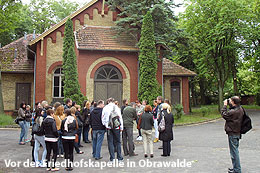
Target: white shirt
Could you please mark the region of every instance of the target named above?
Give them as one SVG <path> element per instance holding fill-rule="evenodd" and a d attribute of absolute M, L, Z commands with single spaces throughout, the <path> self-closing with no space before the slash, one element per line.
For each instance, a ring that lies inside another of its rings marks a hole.
<path fill-rule="evenodd" d="M 115 106 L 115 110 L 119 116 L 120 124 L 121 122 L 120 129 L 121 130 L 123 130 L 123 121 L 120 109 L 113 103 L 110 103 L 104 107 L 102 113 L 102 123 L 107 129 L 111 129 L 111 127 L 109 125 L 109 119 L 110 115 L 113 110 L 114 105 Z M 119 129 L 118 127 L 117 129 Z"/>

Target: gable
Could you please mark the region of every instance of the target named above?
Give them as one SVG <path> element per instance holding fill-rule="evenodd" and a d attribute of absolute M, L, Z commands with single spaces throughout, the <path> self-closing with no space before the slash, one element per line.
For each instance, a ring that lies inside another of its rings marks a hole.
<path fill-rule="evenodd" d="M 74 31 L 79 29 L 83 27 L 84 26 L 115 26 L 115 21 L 117 20 L 117 16 L 120 12 L 119 10 L 113 11 L 109 10 L 108 6 L 105 4 L 105 0 L 92 0 L 92 1 L 88 3 L 81 8 L 65 18 L 61 21 L 47 30 L 38 37 L 30 42 L 29 45 L 33 45 L 41 40 L 46 39 L 44 38 L 49 37 L 51 38 L 53 43 L 57 42 L 56 41 L 56 32 L 60 32 L 63 37 L 64 35 L 65 24 L 67 20 L 67 19 L 71 18 L 73 22 L 74 30 Z"/>

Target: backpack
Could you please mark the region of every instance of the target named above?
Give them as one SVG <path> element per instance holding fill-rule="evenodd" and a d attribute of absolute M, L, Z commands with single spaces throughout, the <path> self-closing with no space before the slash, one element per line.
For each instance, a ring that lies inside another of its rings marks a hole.
<path fill-rule="evenodd" d="M 40 123 L 37 121 L 39 121 L 39 117 L 38 117 L 35 122 L 34 124 L 33 122 L 32 129 L 32 134 L 41 135 L 43 131 L 43 129 L 41 127 Z"/>
<path fill-rule="evenodd" d="M 163 132 L 165 129 L 165 119 L 163 111 L 162 114 L 162 118 L 158 126 L 158 130 L 159 132 Z"/>
<path fill-rule="evenodd" d="M 242 134 L 246 134 L 248 131 L 252 129 L 252 125 L 251 120 L 247 113 L 246 112 L 243 107 L 242 108 L 244 112 L 243 119 L 242 120 L 240 133 Z"/>
<path fill-rule="evenodd" d="M 117 128 L 121 126 L 120 118 L 116 110 L 116 106 L 113 106 L 113 110 L 111 112 L 109 119 L 109 126 L 113 129 Z"/>

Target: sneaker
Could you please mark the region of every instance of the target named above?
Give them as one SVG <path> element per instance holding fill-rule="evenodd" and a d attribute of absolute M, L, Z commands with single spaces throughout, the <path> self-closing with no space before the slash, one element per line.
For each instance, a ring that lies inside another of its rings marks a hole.
<path fill-rule="evenodd" d="M 47 165 L 44 161 L 43 163 L 40 163 L 39 167 L 43 168 L 48 166 Z"/>
<path fill-rule="evenodd" d="M 19 142 L 19 145 L 25 145 L 25 142 Z"/>
<path fill-rule="evenodd" d="M 62 155 L 60 155 L 61 158 L 65 158 L 64 157 L 63 153 Z"/>
<path fill-rule="evenodd" d="M 59 156 L 61 155 L 57 155 L 57 158 L 61 157 Z"/>
<path fill-rule="evenodd" d="M 143 139 L 141 135 L 140 137 L 140 141 L 144 140 Z"/>
<path fill-rule="evenodd" d="M 139 141 L 143 140 L 142 139 L 142 136 L 138 136 L 136 140 Z"/>
<path fill-rule="evenodd" d="M 52 168 L 51 171 L 53 172 L 61 170 L 58 168 Z"/>
<path fill-rule="evenodd" d="M 36 168 L 40 167 L 40 165 L 41 163 L 39 161 L 35 163 L 35 167 L 38 167 Z"/>
<path fill-rule="evenodd" d="M 47 168 L 46 171 L 51 171 L 51 168 Z"/>
<path fill-rule="evenodd" d="M 159 142 L 159 139 L 157 138 L 155 138 L 153 142 L 155 143 Z"/>

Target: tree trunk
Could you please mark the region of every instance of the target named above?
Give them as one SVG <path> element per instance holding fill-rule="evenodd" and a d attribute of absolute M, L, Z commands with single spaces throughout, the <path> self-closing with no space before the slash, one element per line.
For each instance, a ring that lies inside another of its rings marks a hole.
<path fill-rule="evenodd" d="M 4 106 L 3 101 L 2 88 L 1 74 L 1 68 L 0 71 L 0 114 L 3 114 L 4 112 Z"/>
<path fill-rule="evenodd" d="M 223 92 L 223 88 L 224 88 L 222 84 L 220 83 L 222 82 L 218 82 L 218 90 L 219 94 L 218 92 L 219 100 L 218 109 L 220 113 L 220 111 L 223 105 L 223 97 L 224 99 Z"/>
<path fill-rule="evenodd" d="M 207 104 L 206 103 L 205 88 L 205 81 L 202 79 L 199 80 L 200 92 L 201 100 L 200 104 L 203 105 Z"/>
<path fill-rule="evenodd" d="M 237 97 L 239 94 L 237 84 L 237 71 L 235 65 L 233 65 L 232 74 L 233 72 L 233 85 L 234 93 Z"/>

